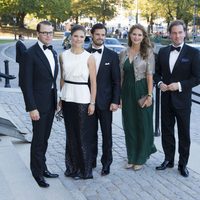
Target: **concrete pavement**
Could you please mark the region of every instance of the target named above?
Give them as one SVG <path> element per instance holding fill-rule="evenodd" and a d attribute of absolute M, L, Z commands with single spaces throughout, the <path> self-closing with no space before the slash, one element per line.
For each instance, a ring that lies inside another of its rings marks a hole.
<path fill-rule="evenodd" d="M 0 184 L 0 198 L 6 200 L 17 199 L 17 192 L 12 191 L 9 196 L 11 189 L 13 179 L 9 170 L 12 166 L 17 168 L 18 173 L 25 174 L 28 179 L 28 184 L 34 185 L 35 190 L 31 193 L 36 193 L 38 196 L 43 195 L 44 199 L 51 200 L 55 199 L 60 200 L 64 199 L 67 200 L 73 199 L 78 200 L 101 200 L 105 199 L 112 200 L 172 200 L 187 200 L 199 200 L 200 192 L 200 128 L 198 127 L 200 116 L 199 117 L 200 105 L 193 104 L 192 108 L 191 123 L 191 137 L 192 141 L 191 150 L 191 154 L 188 166 L 191 175 L 187 178 L 181 177 L 177 169 L 177 161 L 174 168 L 163 171 L 156 171 L 155 166 L 159 165 L 163 160 L 164 156 L 160 142 L 160 137 L 155 137 L 155 143 L 158 151 L 150 157 L 142 170 L 136 172 L 132 170 L 127 170 L 123 168 L 127 161 L 124 135 L 121 122 L 121 111 L 114 112 L 113 127 L 113 162 L 110 175 L 103 177 L 100 176 L 101 166 L 100 160 L 101 152 L 101 134 L 99 131 L 99 157 L 97 165 L 93 172 L 94 180 L 73 180 L 70 178 L 66 178 L 63 174 L 65 170 L 64 160 L 65 144 L 65 133 L 63 121 L 59 122 L 55 120 L 49 142 L 49 146 L 47 154 L 47 163 L 51 171 L 59 173 L 59 179 L 49 181 L 51 186 L 45 191 L 37 187 L 30 174 L 29 165 L 29 150 L 30 144 L 20 142 L 21 141 L 3 136 L 1 136 L 0 147 L 0 163 L 7 163 L 11 165 L 6 172 L 6 165 L 0 164 L 0 176 L 3 178 Z M 11 82 L 12 88 L 3 89 L 4 83 L 0 81 L 0 105 L 9 115 L 18 127 L 26 132 L 31 132 L 31 123 L 28 114 L 25 112 L 23 98 L 20 90 L 17 85 L 17 80 Z M 5 145 L 8 145 L 18 159 L 15 157 L 12 159 L 21 160 L 20 164 L 15 166 L 11 161 L 11 152 L 8 157 L 2 156 L 2 152 L 6 152 Z M 3 47 L 6 57 L 14 59 L 13 47 L 14 43 Z M 17 76 L 18 70 L 18 66 L 15 62 L 11 60 L 12 66 L 12 74 Z M 24 187 L 21 182 L 22 188 L 16 188 L 20 191 L 32 187 Z M 4 59 L 4 55 L 0 54 L 0 61 Z M 59 40 L 55 45 L 59 46 Z M 176 162 L 179 157 L 176 154 Z M 3 72 L 1 62 L 1 72 Z M 15 181 L 18 180 L 16 176 Z M 21 166 L 22 162 L 24 166 Z M 0 50 L 2 50 L 1 45 Z"/>

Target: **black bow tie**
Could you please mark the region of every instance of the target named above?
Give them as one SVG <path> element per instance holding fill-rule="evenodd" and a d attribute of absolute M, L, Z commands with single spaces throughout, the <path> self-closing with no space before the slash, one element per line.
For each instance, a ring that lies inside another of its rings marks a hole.
<path fill-rule="evenodd" d="M 102 50 L 103 49 L 98 49 L 92 48 L 91 52 L 93 53 L 97 52 L 101 54 Z"/>
<path fill-rule="evenodd" d="M 174 51 L 175 50 L 179 52 L 181 49 L 181 47 L 175 47 L 171 45 L 170 51 Z"/>
<path fill-rule="evenodd" d="M 52 45 L 46 46 L 47 45 L 43 45 L 43 49 L 46 50 L 47 49 L 52 50 L 53 49 Z"/>

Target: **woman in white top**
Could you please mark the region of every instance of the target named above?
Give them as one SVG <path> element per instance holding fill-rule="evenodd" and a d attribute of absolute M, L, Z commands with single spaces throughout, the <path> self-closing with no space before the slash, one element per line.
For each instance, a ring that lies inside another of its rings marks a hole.
<path fill-rule="evenodd" d="M 88 179 L 93 178 L 92 173 L 92 160 L 91 143 L 92 126 L 94 118 L 93 114 L 95 109 L 96 87 L 96 72 L 95 59 L 91 54 L 84 50 L 83 45 L 86 33 L 85 28 L 79 25 L 74 25 L 71 31 L 71 48 L 65 51 L 60 55 L 61 77 L 60 86 L 61 84 L 61 104 L 63 111 L 66 133 L 66 147 L 65 160 L 66 168 L 65 175 L 77 179 Z M 88 79 L 90 84 L 90 89 L 88 83 Z"/>

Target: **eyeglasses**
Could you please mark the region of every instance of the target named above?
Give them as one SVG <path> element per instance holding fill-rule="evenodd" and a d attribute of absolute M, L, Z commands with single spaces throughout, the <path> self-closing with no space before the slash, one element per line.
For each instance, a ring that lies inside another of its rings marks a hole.
<path fill-rule="evenodd" d="M 38 32 L 41 34 L 45 36 L 49 36 L 48 35 L 52 36 L 53 34 L 53 32 L 47 32 L 43 31 L 45 32 Z"/>

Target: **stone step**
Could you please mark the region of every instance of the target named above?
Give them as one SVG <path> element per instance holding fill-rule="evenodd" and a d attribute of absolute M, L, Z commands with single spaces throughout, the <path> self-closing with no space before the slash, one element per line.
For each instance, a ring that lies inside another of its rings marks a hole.
<path fill-rule="evenodd" d="M 0 188 L 5 192 L 0 192 L 0 199 L 11 200 L 27 200 L 27 198 L 30 200 L 47 200 L 47 199 L 43 194 L 42 190 L 35 184 L 30 172 L 24 164 L 20 157 L 16 151 L 16 150 L 10 141 L 10 138 L 6 136 L 1 136 L 0 147 L 0 166 L 1 176 Z"/>
<path fill-rule="evenodd" d="M 8 184 L 5 178 L 3 173 L 1 172 L 1 168 L 0 171 L 0 175 L 1 179 L 0 188 L 0 199 L 3 200 L 14 200 L 14 197 Z"/>
<path fill-rule="evenodd" d="M 50 187 L 46 189 L 46 188 L 42 191 L 44 196 L 47 200 L 76 200 L 76 198 L 74 198 L 74 195 L 68 191 L 62 183 L 61 178 L 62 180 L 63 173 L 61 174 L 59 174 L 59 178 L 47 179 L 46 180 L 50 185 Z M 20 157 L 24 163 L 25 165 L 29 170 L 30 172 L 30 144 L 28 143 L 24 143 L 20 141 L 13 138 L 12 137 L 12 142 Z M 56 171 L 52 171 L 52 169 L 48 166 L 51 171 L 55 173 L 59 173 Z M 33 179 L 34 184 L 36 185 L 35 181 Z"/>

